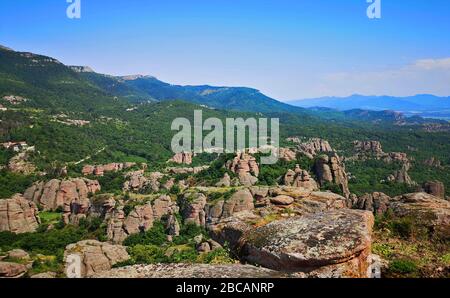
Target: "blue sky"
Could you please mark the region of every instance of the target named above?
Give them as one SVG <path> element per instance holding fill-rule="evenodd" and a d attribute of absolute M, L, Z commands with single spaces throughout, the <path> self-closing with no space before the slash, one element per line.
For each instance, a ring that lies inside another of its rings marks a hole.
<path fill-rule="evenodd" d="M 67 0 L 0 0 L 0 43 L 16 50 L 40 53 L 54 57 L 66 64 L 89 65 L 98 72 L 117 75 L 136 74 L 149 74 L 174 84 L 203 84 L 253 87 L 279 100 L 288 100 L 324 96 L 344 96 L 356 93 L 371 95 L 392 95 L 401 96 L 424 93 L 450 96 L 450 0 L 382 0 L 382 19 L 372 21 L 366 17 L 367 0 L 147 0 L 81 0 L 81 20 L 71 20 L 66 17 Z"/>

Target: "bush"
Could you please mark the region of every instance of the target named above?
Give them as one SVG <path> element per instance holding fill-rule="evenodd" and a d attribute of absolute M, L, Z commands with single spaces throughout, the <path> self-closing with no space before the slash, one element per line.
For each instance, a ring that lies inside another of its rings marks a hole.
<path fill-rule="evenodd" d="M 167 242 L 167 237 L 164 226 L 161 222 L 157 221 L 159 222 L 155 222 L 152 228 L 146 232 L 142 232 L 138 234 L 131 235 L 127 238 L 125 240 L 123 244 L 126 246 L 147 245 L 154 245 L 161 246 Z"/>
<path fill-rule="evenodd" d="M 154 245 L 140 245 L 140 244 L 133 247 L 129 247 L 128 250 L 133 263 L 136 264 L 148 264 L 161 263 L 165 263 L 169 260 L 165 255 L 165 251 L 161 247 Z"/>
<path fill-rule="evenodd" d="M 222 264 L 232 264 L 235 262 L 233 258 L 230 257 L 230 251 L 225 248 L 220 248 L 208 253 L 201 256 L 200 259 L 202 263 L 211 264 L 217 264 L 215 265 Z"/>
<path fill-rule="evenodd" d="M 414 273 L 418 271 L 418 267 L 416 263 L 414 261 L 405 259 L 398 259 L 391 262 L 389 268 L 390 271 L 396 273 L 403 274 L 407 274 Z"/>

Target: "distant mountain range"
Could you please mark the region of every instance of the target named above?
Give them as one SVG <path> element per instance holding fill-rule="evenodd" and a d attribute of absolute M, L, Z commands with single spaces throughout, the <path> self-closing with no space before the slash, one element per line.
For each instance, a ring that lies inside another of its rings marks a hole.
<path fill-rule="evenodd" d="M 450 118 L 450 97 L 439 97 L 432 95 L 423 94 L 407 97 L 379 96 L 354 95 L 347 97 L 326 97 L 293 101 L 288 103 L 296 106 L 305 108 L 322 107 L 343 111 L 355 109 L 379 111 L 390 110 L 400 112 L 408 116 L 419 115 L 417 116 L 440 118 Z"/>
<path fill-rule="evenodd" d="M 98 87 L 111 93 L 111 94 L 127 98 L 130 102 L 137 103 L 152 101 L 183 100 L 213 108 L 240 111 L 263 112 L 279 112 L 302 113 L 306 112 L 303 108 L 295 107 L 281 102 L 267 96 L 255 89 L 243 87 L 219 87 L 206 85 L 196 86 L 188 86 L 174 85 L 163 82 L 152 76 L 135 75 L 125 76 L 113 76 L 96 73 L 88 67 L 84 66 L 71 66 L 72 70 L 76 71 L 83 77 Z"/>
<path fill-rule="evenodd" d="M 450 116 L 450 99 L 437 97 L 430 95 L 420 95 L 409 98 L 381 97 L 368 97 L 357 95 L 347 98 L 325 98 L 283 103 L 267 96 L 255 89 L 244 87 L 220 87 L 204 85 L 196 86 L 173 85 L 159 80 L 155 77 L 142 75 L 114 76 L 97 73 L 88 66 L 67 66 L 53 58 L 26 52 L 18 52 L 0 45 L 0 97 L 15 94 L 34 99 L 30 105 L 36 108 L 44 107 L 61 110 L 81 111 L 85 110 L 105 112 L 118 104 L 123 105 L 180 100 L 215 109 L 245 112 L 295 114 L 304 117 L 317 117 L 338 120 L 354 120 L 397 123 L 402 122 L 412 122 L 393 112 L 399 111 L 409 116 L 417 115 L 436 118 Z M 413 123 L 424 123 L 415 117 Z"/>

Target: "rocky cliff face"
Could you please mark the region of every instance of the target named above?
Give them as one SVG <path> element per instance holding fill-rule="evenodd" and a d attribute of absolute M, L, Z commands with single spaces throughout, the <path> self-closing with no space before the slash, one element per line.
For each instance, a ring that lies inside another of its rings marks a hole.
<path fill-rule="evenodd" d="M 76 179 L 62 180 L 54 179 L 47 182 L 39 182 L 34 184 L 24 192 L 24 197 L 27 199 L 41 206 L 44 211 L 55 211 L 58 209 L 62 209 L 66 212 L 70 212 L 74 208 L 88 208 L 89 204 L 89 195 L 94 194 L 99 191 L 101 188 L 98 181 L 86 179 Z"/>
<path fill-rule="evenodd" d="M 314 170 L 316 175 L 319 183 L 322 187 L 326 183 L 333 183 L 339 186 L 345 197 L 349 198 L 350 192 L 348 186 L 348 179 L 347 174 L 345 171 L 345 167 L 339 156 L 335 153 L 328 155 L 321 155 L 316 161 L 314 166 Z"/>
<path fill-rule="evenodd" d="M 39 225 L 40 221 L 38 214 L 38 209 L 35 203 L 31 202 L 20 195 L 16 195 L 9 199 L 0 200 L 0 231 L 8 231 L 14 233 L 21 234 L 19 233 L 35 232 Z"/>

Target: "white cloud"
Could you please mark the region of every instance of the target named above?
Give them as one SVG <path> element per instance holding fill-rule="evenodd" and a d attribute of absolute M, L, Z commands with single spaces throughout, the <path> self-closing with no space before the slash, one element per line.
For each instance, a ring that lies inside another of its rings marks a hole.
<path fill-rule="evenodd" d="M 352 94 L 379 95 L 406 96 L 417 94 L 434 94 L 440 96 L 450 96 L 450 58 L 444 58 L 442 59 L 422 59 L 401 67 L 382 70 L 366 71 L 356 71 L 333 73 L 322 75 L 311 87 L 310 91 L 315 94 L 314 97 L 327 96 L 347 96 Z"/>
<path fill-rule="evenodd" d="M 420 69 L 428 70 L 439 69 L 445 69 L 450 70 L 450 58 L 445 58 L 443 59 L 426 59 L 418 60 L 415 62 L 414 66 Z"/>

